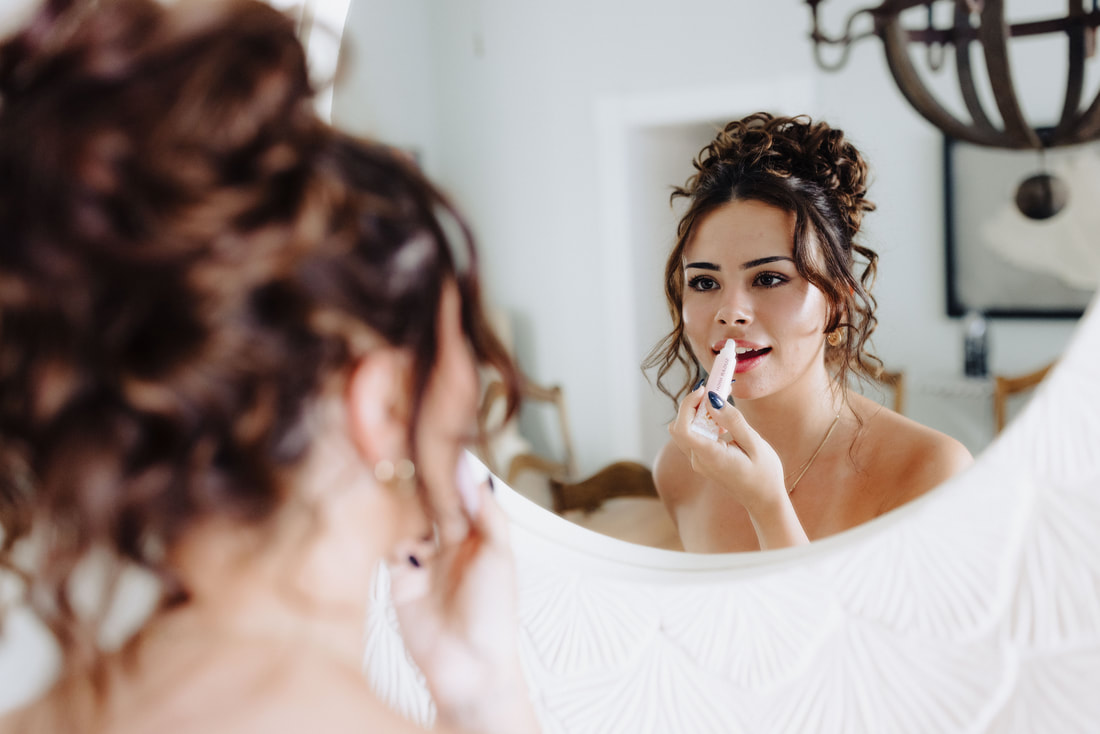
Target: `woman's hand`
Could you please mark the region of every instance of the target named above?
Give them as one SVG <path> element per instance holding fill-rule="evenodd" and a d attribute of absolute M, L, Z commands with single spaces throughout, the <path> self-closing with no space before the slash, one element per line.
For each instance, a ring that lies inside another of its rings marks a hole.
<path fill-rule="evenodd" d="M 426 540 L 412 556 L 391 565 L 391 590 L 401 632 L 408 651 L 424 675 L 439 712 L 439 721 L 466 731 L 487 733 L 538 732 L 538 727 L 518 658 L 518 619 L 514 563 L 508 539 L 508 523 L 491 494 L 488 481 L 475 484 L 463 456 L 451 497 L 456 506 L 444 508 L 442 514 L 450 517 L 446 532 L 437 532 L 437 539 Z M 466 519 L 465 533 L 455 526 L 455 511 Z"/>
<path fill-rule="evenodd" d="M 808 539 L 790 502 L 785 486 L 783 466 L 776 452 L 748 423 L 740 411 L 713 393 L 707 394 L 704 387 L 699 387 L 685 398 L 669 430 L 675 444 L 689 459 L 693 470 L 701 474 L 723 489 L 747 510 L 755 528 L 761 549 L 775 548 L 807 543 Z M 705 401 L 710 414 L 724 434 L 716 441 L 692 430 L 691 425 L 698 409 Z"/>

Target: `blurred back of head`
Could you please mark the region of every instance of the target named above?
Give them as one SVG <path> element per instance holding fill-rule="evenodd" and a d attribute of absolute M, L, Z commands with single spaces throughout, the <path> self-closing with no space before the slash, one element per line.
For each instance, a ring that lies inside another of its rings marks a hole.
<path fill-rule="evenodd" d="M 306 413 L 324 385 L 346 373 L 357 354 L 377 343 L 400 347 L 412 354 L 413 420 L 436 353 L 436 316 L 444 281 L 456 280 L 463 298 L 462 322 L 477 357 L 513 374 L 480 309 L 475 257 L 466 229 L 441 195 L 401 156 L 380 145 L 349 139 L 316 118 L 304 53 L 290 18 L 255 0 L 181 2 L 167 7 L 150 0 L 50 0 L 0 48 L 0 448 L 4 457 L 0 494 L 4 534 L 0 565 L 15 567 L 11 546 L 30 532 L 40 547 L 27 596 L 71 656 L 94 645 L 94 628 L 72 612 L 67 585 L 74 568 L 96 548 L 158 574 L 169 606 L 188 596 L 166 559 L 173 545 L 196 523 L 215 515 L 254 525 L 270 517 L 287 495 L 287 478 L 311 447 Z"/>

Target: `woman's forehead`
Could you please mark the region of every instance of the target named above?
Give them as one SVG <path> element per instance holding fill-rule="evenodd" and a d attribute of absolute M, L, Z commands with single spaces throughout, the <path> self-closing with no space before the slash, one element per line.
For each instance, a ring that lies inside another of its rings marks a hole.
<path fill-rule="evenodd" d="M 774 206 L 753 200 L 739 200 L 720 205 L 700 220 L 686 244 L 684 253 L 685 261 L 702 258 L 742 263 L 768 256 L 783 255 L 790 256 L 793 252 L 793 244 L 795 220 L 794 214 Z"/>

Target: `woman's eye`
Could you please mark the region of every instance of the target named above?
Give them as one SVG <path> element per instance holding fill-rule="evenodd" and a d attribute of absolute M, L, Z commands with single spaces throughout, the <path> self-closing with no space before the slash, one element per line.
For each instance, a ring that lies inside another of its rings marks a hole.
<path fill-rule="evenodd" d="M 776 273 L 769 272 L 758 274 L 754 280 L 754 283 L 759 286 L 767 288 L 774 287 L 781 285 L 789 280 L 786 276 Z"/>
<path fill-rule="evenodd" d="M 712 290 L 718 287 L 718 283 L 713 278 L 703 275 L 692 277 L 688 282 L 689 287 L 697 291 L 707 291 Z"/>

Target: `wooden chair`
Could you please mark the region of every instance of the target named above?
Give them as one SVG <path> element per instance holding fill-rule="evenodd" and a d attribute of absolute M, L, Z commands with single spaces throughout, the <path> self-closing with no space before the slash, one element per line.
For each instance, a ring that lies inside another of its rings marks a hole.
<path fill-rule="evenodd" d="M 1002 431 L 1007 422 L 1007 411 L 1009 399 L 1032 389 L 1042 381 L 1053 366 L 1053 362 L 1029 373 L 1011 376 L 994 375 L 994 384 L 993 405 L 995 433 Z"/>
<path fill-rule="evenodd" d="M 556 385 L 545 387 L 526 380 L 522 388 L 523 399 L 549 404 L 556 413 L 563 455 L 560 460 L 529 451 L 521 451 L 509 457 L 506 467 L 496 467 L 488 442 L 492 438 L 494 429 L 493 422 L 505 397 L 505 388 L 498 380 L 488 384 L 479 413 L 482 441 L 479 452 L 491 470 L 503 477 L 513 487 L 524 472 L 533 471 L 547 478 L 554 512 L 560 514 L 575 510 L 590 514 L 607 500 L 618 497 L 658 497 L 650 468 L 634 461 L 615 461 L 588 478 L 578 481 L 571 433 L 562 388 Z"/>
<path fill-rule="evenodd" d="M 554 479 L 550 481 L 554 512 L 561 514 L 574 510 L 578 510 L 586 514 L 590 514 L 599 508 L 607 500 L 620 497 L 658 497 L 651 470 L 647 467 L 635 461 L 617 461 L 603 468 L 588 478 L 578 482 L 570 483 Z"/>
<path fill-rule="evenodd" d="M 903 413 L 906 405 L 906 383 L 904 371 L 884 371 L 876 377 L 872 378 L 857 377 L 850 374 L 849 383 L 850 388 L 879 403 L 899 413 Z"/>
<path fill-rule="evenodd" d="M 506 389 L 500 382 L 490 382 L 483 398 L 479 416 L 482 437 L 479 452 L 489 468 L 521 493 L 571 522 L 593 531 L 629 542 L 665 549 L 683 550 L 676 527 L 657 494 L 651 469 L 635 461 L 615 461 L 589 477 L 578 482 L 572 441 L 562 389 L 558 386 L 546 387 L 527 381 L 522 388 L 523 399 L 549 404 L 556 412 L 563 458 L 558 460 L 531 451 L 529 443 L 519 436 L 515 425 L 499 426 Z M 506 467 L 496 467 L 491 442 L 495 439 L 498 445 L 511 442 L 500 463 L 507 463 Z"/>
<path fill-rule="evenodd" d="M 878 381 L 882 384 L 892 389 L 893 393 L 893 400 L 892 409 L 899 414 L 904 414 L 906 393 L 905 374 L 903 371 L 884 371 L 878 376 Z"/>
<path fill-rule="evenodd" d="M 632 543 L 659 548 L 683 551 L 683 546 L 676 525 L 658 496 L 650 468 L 634 461 L 618 461 L 606 466 L 586 479 L 575 483 L 566 483 L 554 480 L 550 482 L 554 512 L 574 523 L 595 532 Z"/>
<path fill-rule="evenodd" d="M 497 467 L 488 443 L 500 426 L 492 425 L 496 415 L 507 394 L 503 383 L 494 380 L 487 386 L 479 411 L 480 442 L 479 453 L 492 471 L 503 477 L 511 486 L 522 472 L 532 470 L 543 474 L 552 479 L 565 482 L 573 480 L 577 473 L 572 440 L 562 388 L 556 384 L 547 388 L 525 379 L 521 391 L 523 400 L 545 403 L 553 407 L 556 413 L 563 455 L 560 461 L 528 451 L 519 452 L 511 456 L 506 467 Z"/>

